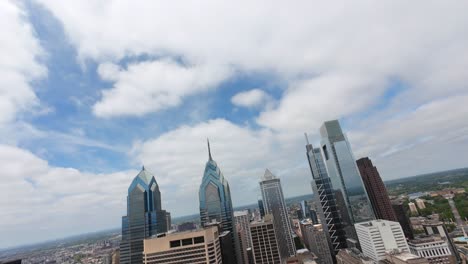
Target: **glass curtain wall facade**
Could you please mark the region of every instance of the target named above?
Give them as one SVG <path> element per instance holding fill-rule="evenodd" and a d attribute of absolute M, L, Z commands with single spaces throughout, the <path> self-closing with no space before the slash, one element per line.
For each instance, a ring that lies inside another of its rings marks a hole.
<path fill-rule="evenodd" d="M 342 221 L 338 210 L 334 193 L 330 178 L 328 176 L 320 148 L 315 148 L 308 142 L 306 134 L 307 143 L 306 148 L 307 156 L 312 176 L 312 181 L 311 183 L 314 195 L 314 199 L 318 205 L 322 207 L 317 206 L 317 215 L 323 225 L 323 230 L 329 233 L 328 242 L 329 240 L 330 251 L 337 255 L 339 249 L 346 247 L 346 242 L 345 231 L 343 230 Z"/>
<path fill-rule="evenodd" d="M 201 226 L 207 226 L 217 222 L 220 228 L 219 232 L 229 231 L 231 237 L 233 248 L 233 252 L 239 253 L 235 248 L 238 243 L 234 235 L 237 233 L 235 229 L 232 203 L 229 185 L 227 181 L 218 166 L 216 162 L 212 159 L 209 142 L 208 143 L 209 160 L 206 164 L 201 185 L 199 191 L 200 213 Z"/>
<path fill-rule="evenodd" d="M 167 232 L 166 211 L 161 208 L 161 194 L 157 183 L 153 175 L 151 174 L 143 167 L 137 176 L 133 180 L 128 190 L 127 203 L 127 215 L 122 217 L 122 239 L 120 247 L 120 263 L 127 264 L 141 264 L 143 260 L 143 240 L 148 237 L 161 233 Z"/>
<path fill-rule="evenodd" d="M 321 146 L 328 174 L 335 192 L 335 196 L 339 210 L 341 214 L 341 219 L 346 231 L 348 238 L 357 238 L 353 225 L 360 222 L 367 221 L 375 219 L 371 205 L 354 157 L 350 145 L 337 120 L 332 120 L 324 123 L 320 129 L 321 139 Z"/>
<path fill-rule="evenodd" d="M 262 194 L 262 200 L 264 204 L 265 214 L 271 214 L 273 217 L 273 222 L 277 238 L 279 242 L 279 246 L 280 254 L 282 259 L 287 259 L 288 257 L 295 256 L 296 251 L 294 242 L 291 234 L 292 230 L 285 203 L 282 189 L 280 179 L 276 178 L 267 168 L 260 183 L 260 187 Z"/>

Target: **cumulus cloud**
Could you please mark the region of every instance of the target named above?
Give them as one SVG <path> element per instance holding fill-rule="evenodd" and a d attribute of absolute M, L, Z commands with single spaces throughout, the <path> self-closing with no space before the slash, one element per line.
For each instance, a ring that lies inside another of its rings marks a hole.
<path fill-rule="evenodd" d="M 260 89 L 254 89 L 246 91 L 235 94 L 231 99 L 231 102 L 235 105 L 237 106 L 250 108 L 251 107 L 256 107 L 263 106 L 268 103 L 271 102 L 272 98 L 264 91 Z"/>
<path fill-rule="evenodd" d="M 102 99 L 94 105 L 93 110 L 96 115 L 102 117 L 107 117 L 127 115 L 141 115 L 179 105 L 183 97 L 212 88 L 230 75 L 229 70 L 221 68 L 214 68 L 204 65 L 200 65 L 186 66 L 169 59 L 134 63 L 129 65 L 125 70 L 116 65 L 111 63 L 104 63 L 99 65 L 98 72 L 102 79 L 114 82 L 113 88 L 102 91 Z"/>
<path fill-rule="evenodd" d="M 0 247 L 11 246 L 12 241 L 27 243 L 36 242 L 35 240 L 47 237 L 48 239 L 61 237 L 64 233 L 75 234 L 119 226 L 121 216 L 125 214 L 125 194 L 131 179 L 136 175 L 137 171 L 126 171 L 104 174 L 81 172 L 72 168 L 55 167 L 26 150 L 6 145 L 0 145 L 0 162 L 2 166 L 2 174 L 0 184 L 0 219 L 0 234 L 4 237 L 16 238 L 11 241 L 1 240 Z M 29 236 L 22 238 L 17 229 L 18 225 Z"/>
<path fill-rule="evenodd" d="M 302 143 L 293 142 L 294 146 L 287 144 L 280 144 L 274 133 L 269 130 L 254 130 L 247 127 L 234 124 L 224 119 L 216 119 L 190 126 L 183 126 L 163 134 L 156 138 L 136 144 L 132 153 L 138 161 L 143 163 L 158 176 L 157 180 L 164 190 L 173 190 L 163 194 L 168 206 L 177 215 L 198 212 L 198 190 L 204 171 L 204 167 L 208 157 L 206 138 L 210 139 L 211 149 L 213 157 L 230 183 L 234 206 L 255 203 L 259 194 L 258 180 L 263 175 L 265 168 L 269 168 L 282 179 L 284 189 L 287 195 L 296 195 L 310 192 L 309 186 L 310 178 L 305 157 L 305 149 Z"/>
<path fill-rule="evenodd" d="M 19 3 L 14 3 L 10 1 L 3 1 L 0 4 L 0 23 L 2 26 L 2 33 L 0 39 L 0 123 L 12 121 L 18 113 L 39 107 L 39 101 L 30 82 L 45 76 L 47 72 L 46 68 L 40 63 L 40 58 L 44 56 L 44 52 L 35 36 L 35 32 L 27 20 L 27 15 L 23 10 Z"/>

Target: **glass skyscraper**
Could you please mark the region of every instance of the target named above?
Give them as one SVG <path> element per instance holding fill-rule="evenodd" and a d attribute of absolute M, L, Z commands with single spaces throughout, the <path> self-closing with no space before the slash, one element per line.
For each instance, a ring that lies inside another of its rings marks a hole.
<path fill-rule="evenodd" d="M 148 237 L 161 233 L 167 232 L 166 216 L 167 212 L 161 208 L 161 194 L 157 183 L 153 175 L 151 174 L 143 167 L 137 176 L 133 180 L 128 190 L 127 203 L 127 215 L 122 217 L 122 239 L 120 247 L 120 263 L 125 264 L 139 264 L 143 263 L 143 240 Z"/>
<path fill-rule="evenodd" d="M 209 159 L 206 164 L 202 182 L 199 191 L 200 213 L 201 226 L 207 226 L 211 224 L 218 223 L 220 228 L 219 232 L 229 231 L 233 244 L 233 252 L 237 253 L 235 247 L 237 244 L 234 235 L 236 232 L 233 222 L 234 220 L 232 203 L 229 185 L 219 168 L 216 162 L 212 159 L 209 141 L 208 146 Z M 237 263 L 234 259 L 232 263 Z"/>
<path fill-rule="evenodd" d="M 341 219 L 347 231 L 347 237 L 356 238 L 353 226 L 356 223 L 375 219 L 371 205 L 353 154 L 350 145 L 337 120 L 332 120 L 324 123 L 320 129 L 320 133 L 322 138 L 321 143 L 321 147 L 325 161 L 326 168 L 335 192 L 335 196 L 339 210 L 341 214 Z"/>
<path fill-rule="evenodd" d="M 345 232 L 343 229 L 342 221 L 337 207 L 335 195 L 331 181 L 326 170 L 323 157 L 320 148 L 315 148 L 309 143 L 306 134 L 306 139 L 307 143 L 306 148 L 306 152 L 312 176 L 312 181 L 311 183 L 314 194 L 314 199 L 321 207 L 317 209 L 317 215 L 323 225 L 323 229 L 329 233 L 330 252 L 337 254 L 340 248 L 346 248 L 346 241 Z"/>
<path fill-rule="evenodd" d="M 280 180 L 276 177 L 267 169 L 266 169 L 265 173 L 260 182 L 260 187 L 262 195 L 265 212 L 265 214 L 271 214 L 273 217 L 273 223 L 275 228 L 275 232 L 279 243 L 280 254 L 282 259 L 287 259 L 288 257 L 295 256 L 296 251 L 295 246 L 291 232 L 292 232 L 291 224 L 285 203 Z"/>

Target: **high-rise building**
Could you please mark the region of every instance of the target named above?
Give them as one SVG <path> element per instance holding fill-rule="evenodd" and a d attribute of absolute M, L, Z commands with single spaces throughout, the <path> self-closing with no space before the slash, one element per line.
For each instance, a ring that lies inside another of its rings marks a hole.
<path fill-rule="evenodd" d="M 172 229 L 171 215 L 170 212 L 166 212 L 166 222 L 167 228 L 165 229 L 170 230 Z"/>
<path fill-rule="evenodd" d="M 376 167 L 373 165 L 371 160 L 367 157 L 357 160 L 357 164 L 361 175 L 373 209 L 375 215 L 377 219 L 383 219 L 391 221 L 397 221 L 397 219 L 394 212 L 385 186 Z"/>
<path fill-rule="evenodd" d="M 320 133 L 322 138 L 321 142 L 321 146 L 327 169 L 328 175 L 330 177 L 341 216 L 341 220 L 345 227 L 346 235 L 349 238 L 355 238 L 353 224 L 375 219 L 371 205 L 354 157 L 351 147 L 337 120 L 332 120 L 324 123 L 320 129 Z"/>
<path fill-rule="evenodd" d="M 398 250 L 405 252 L 409 252 L 409 248 L 402 229 L 399 223 L 381 219 L 367 222 L 363 222 L 355 224 L 356 231 L 361 245 L 363 254 L 377 262 L 385 259 L 385 251 Z"/>
<path fill-rule="evenodd" d="M 280 250 L 279 250 L 277 237 L 275 231 L 275 227 L 273 223 L 273 219 L 272 215 L 266 214 L 262 221 L 258 221 L 250 223 L 250 229 L 252 245 L 252 251 L 253 259 L 255 264 L 280 264 L 281 262 Z"/>
<path fill-rule="evenodd" d="M 161 208 L 161 194 L 157 183 L 154 176 L 143 167 L 142 169 L 134 179 L 128 189 L 127 204 L 127 215 L 122 217 L 122 240 L 120 246 L 120 263 L 125 264 L 142 263 L 143 241 L 146 238 L 157 234 L 167 232 L 166 216 L 167 212 Z"/>
<path fill-rule="evenodd" d="M 320 148 L 313 148 L 311 144 L 309 143 L 306 134 L 306 139 L 307 143 L 306 148 L 308 161 L 312 176 L 311 184 L 314 195 L 313 197 L 316 205 L 317 215 L 323 225 L 324 230 L 328 231 L 329 235 L 331 252 L 338 253 L 339 249 L 346 247 L 346 239 L 340 214 L 338 210 L 337 203 L 334 190 L 327 172 L 322 154 Z"/>
<path fill-rule="evenodd" d="M 183 232 L 179 233 L 174 233 L 163 236 L 147 239 L 144 240 L 144 247 L 143 258 L 144 262 L 139 262 L 146 264 L 166 264 L 205 263 L 222 264 L 222 255 L 219 237 L 218 228 L 214 226 L 200 230 Z"/>
<path fill-rule="evenodd" d="M 305 246 L 309 249 L 310 252 L 314 253 L 318 257 L 317 262 L 322 264 L 333 264 L 332 251 L 330 251 L 329 243 L 327 233 L 323 228 L 323 224 L 315 224 L 310 220 L 304 220 L 299 223 L 300 225 L 301 232 Z"/>
<path fill-rule="evenodd" d="M 280 180 L 276 177 L 267 169 L 266 169 L 265 173 L 260 182 L 260 187 L 263 199 L 264 206 L 266 214 L 272 214 L 275 231 L 278 241 L 280 241 L 279 246 L 281 258 L 284 259 L 295 255 L 295 246 L 292 235 L 291 221 L 289 219 L 285 203 Z"/>
<path fill-rule="evenodd" d="M 239 243 L 239 249 L 241 253 L 241 260 L 238 260 L 239 263 L 248 263 L 248 260 L 247 249 L 251 247 L 251 239 L 249 227 L 250 225 L 250 216 L 248 210 L 243 210 L 245 211 L 235 211 L 234 214 L 234 221 L 236 226 L 238 239 Z"/>
<path fill-rule="evenodd" d="M 443 239 L 439 236 L 429 236 L 425 237 L 422 237 L 415 239 L 409 241 L 410 252 L 421 257 L 427 258 L 430 264 L 455 264 L 456 260 L 455 256 L 451 252 L 449 246 L 446 240 Z"/>
<path fill-rule="evenodd" d="M 221 233 L 228 230 L 231 237 L 233 247 L 232 251 L 237 253 L 235 244 L 236 246 L 235 236 L 236 232 L 234 222 L 233 210 L 230 190 L 228 182 L 220 170 L 216 162 L 212 158 L 210 146 L 208 141 L 208 153 L 209 159 L 206 164 L 202 182 L 199 190 L 200 212 L 201 226 L 207 226 L 213 222 L 219 223 Z"/>
<path fill-rule="evenodd" d="M 398 200 L 392 202 L 392 206 L 398 221 L 400 224 L 404 232 L 405 236 L 409 239 L 413 239 L 414 237 L 410 222 L 404 206 L 403 202 Z"/>
<path fill-rule="evenodd" d="M 302 212 L 303 218 L 309 218 L 310 216 L 310 209 L 308 204 L 306 200 L 302 200 L 300 203 L 300 205 Z"/>
<path fill-rule="evenodd" d="M 263 202 L 260 198 L 258 201 L 258 205 L 261 217 L 263 218 L 265 216 L 265 212 Z"/>

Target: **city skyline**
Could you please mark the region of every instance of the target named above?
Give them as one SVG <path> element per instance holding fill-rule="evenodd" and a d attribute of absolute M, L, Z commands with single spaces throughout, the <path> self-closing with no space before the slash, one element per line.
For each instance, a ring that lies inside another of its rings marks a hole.
<path fill-rule="evenodd" d="M 197 213 L 198 204 L 197 193 L 206 156 L 205 138 L 210 138 L 219 165 L 229 180 L 234 205 L 253 204 L 258 198 L 258 179 L 268 167 L 281 179 L 285 197 L 310 193 L 310 170 L 304 157 L 302 133 L 307 132 L 313 145 L 319 146 L 318 126 L 326 120 L 338 119 L 347 133 L 356 158 L 370 157 L 384 181 L 424 173 L 467 167 L 468 79 L 466 72 L 468 37 L 467 3 L 461 1 L 413 3 L 399 0 L 378 2 L 360 0 L 360 4 L 343 3 L 339 8 L 336 4 L 301 0 L 295 5 L 263 1 L 209 2 L 204 3 L 111 1 L 100 4 L 85 1 L 66 4 L 57 1 L 39 0 L 7 1 L 0 2 L 0 23 L 2 30 L 0 45 L 0 211 L 0 237 L 9 237 L 8 241 L 0 240 L 0 248 L 43 241 L 120 226 L 129 182 L 143 165 L 154 174 L 164 196 L 161 207 L 169 210 L 173 217 Z M 212 14 L 200 17 L 200 9 Z"/>

